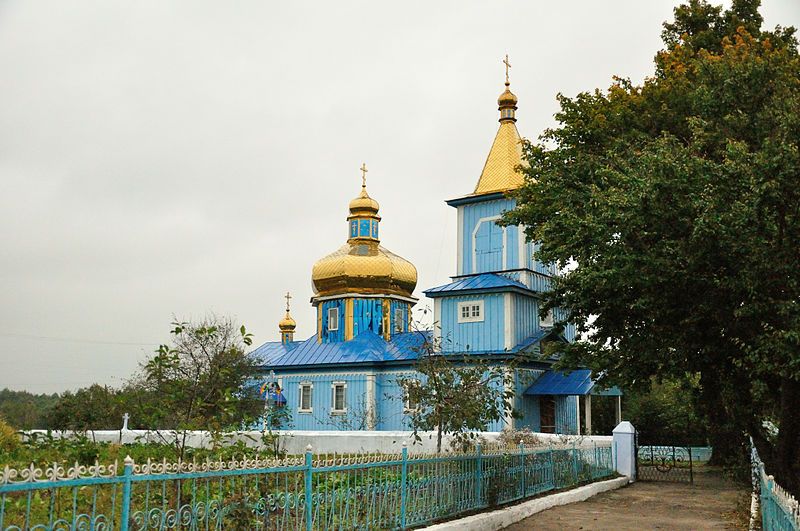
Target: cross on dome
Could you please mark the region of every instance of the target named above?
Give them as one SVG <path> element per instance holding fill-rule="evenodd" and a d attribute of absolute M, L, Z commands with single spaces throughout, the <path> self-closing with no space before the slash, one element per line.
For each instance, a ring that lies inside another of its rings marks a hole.
<path fill-rule="evenodd" d="M 511 66 L 510 62 L 509 61 L 508 54 L 506 54 L 504 59 L 503 62 L 505 65 L 506 75 L 506 79 L 505 84 L 508 85 L 510 84 L 509 79 L 509 70 Z"/>
<path fill-rule="evenodd" d="M 362 188 L 366 188 L 366 174 L 368 171 L 365 163 L 362 163 L 360 170 L 362 173 Z"/>
<path fill-rule="evenodd" d="M 289 312 L 290 308 L 290 299 L 292 298 L 289 292 L 287 291 L 286 295 L 284 297 L 286 300 L 286 311 Z"/>

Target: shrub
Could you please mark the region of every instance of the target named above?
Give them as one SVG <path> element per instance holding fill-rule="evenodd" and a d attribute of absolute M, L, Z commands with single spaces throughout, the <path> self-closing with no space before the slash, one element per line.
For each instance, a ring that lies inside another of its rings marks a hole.
<path fill-rule="evenodd" d="M 0 453 L 10 453 L 18 449 L 21 445 L 20 439 L 17 431 L 10 425 L 1 418 L 0 419 Z"/>
<path fill-rule="evenodd" d="M 521 440 L 523 445 L 527 447 L 544 446 L 545 442 L 541 438 L 528 428 L 516 429 L 508 428 L 504 428 L 501 432 L 498 438 L 498 443 L 505 446 L 518 446 Z"/>

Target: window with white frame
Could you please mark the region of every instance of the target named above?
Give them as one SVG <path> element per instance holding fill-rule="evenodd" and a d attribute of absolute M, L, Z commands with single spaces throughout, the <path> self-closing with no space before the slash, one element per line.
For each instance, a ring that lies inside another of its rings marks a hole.
<path fill-rule="evenodd" d="M 328 308 L 328 331 L 337 331 L 339 328 L 339 308 Z"/>
<path fill-rule="evenodd" d="M 304 382 L 299 385 L 299 401 L 298 412 L 312 412 L 313 384 L 309 382 Z"/>
<path fill-rule="evenodd" d="M 457 307 L 458 317 L 458 323 L 477 322 L 484 321 L 484 301 L 480 300 L 475 301 L 469 301 L 459 302 Z"/>
<path fill-rule="evenodd" d="M 394 333 L 402 333 L 404 330 L 404 313 L 402 308 L 396 308 L 394 312 Z"/>
<path fill-rule="evenodd" d="M 346 398 L 347 384 L 344 382 L 333 382 L 332 387 L 332 402 L 331 413 L 345 413 L 347 410 L 347 402 Z"/>

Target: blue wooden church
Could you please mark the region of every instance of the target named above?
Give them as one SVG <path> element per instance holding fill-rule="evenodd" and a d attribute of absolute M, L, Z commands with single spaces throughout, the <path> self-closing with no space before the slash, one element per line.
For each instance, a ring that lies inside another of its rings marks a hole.
<path fill-rule="evenodd" d="M 506 194 L 521 185 L 524 177 L 516 170 L 523 163 L 521 139 L 516 126 L 517 97 L 510 91 L 507 77 L 505 91 L 499 96 L 499 128 L 473 193 L 446 201 L 456 212 L 458 221 L 457 272 L 450 283 L 423 291 L 434 303 L 434 329 L 423 332 L 411 330 L 411 310 L 417 301 L 414 295 L 418 274 L 413 264 L 381 246 L 379 203 L 368 194 L 364 177 L 360 194 L 350 202 L 347 223 L 348 238 L 342 247 L 318 261 L 312 269 L 313 305 L 317 311 L 317 333 L 301 342 L 294 339 L 295 322 L 290 315 L 288 297 L 285 317 L 279 324 L 281 341 L 265 343 L 253 351 L 272 389 L 272 399 L 290 410 L 295 430 L 400 430 L 407 429 L 409 405 L 396 379 L 413 375 L 415 362 L 424 343 L 440 345 L 443 353 L 488 356 L 500 363 L 522 353 L 538 355 L 544 341 L 574 341 L 574 327 L 568 326 L 560 335 L 552 332 L 553 318 L 539 319 L 540 293 L 548 289 L 554 269 L 536 260 L 536 244 L 526 241 L 521 227 L 497 225 L 503 212 L 513 209 L 516 202 Z M 507 427 L 527 427 L 538 432 L 575 434 L 591 427 L 591 393 L 597 393 L 587 369 L 565 374 L 551 370 L 549 361 L 536 361 L 514 371 L 515 408 L 523 417 L 502 419 L 486 429 L 495 432 Z M 581 418 L 580 397 L 584 397 L 584 422 Z"/>

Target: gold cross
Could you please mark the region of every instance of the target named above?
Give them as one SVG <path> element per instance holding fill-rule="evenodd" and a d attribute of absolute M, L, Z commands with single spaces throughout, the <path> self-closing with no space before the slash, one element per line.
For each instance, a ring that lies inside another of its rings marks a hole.
<path fill-rule="evenodd" d="M 505 64 L 506 70 L 506 83 L 508 86 L 509 82 L 509 70 L 511 66 L 511 65 L 509 61 L 507 53 L 503 62 Z"/>
<path fill-rule="evenodd" d="M 287 292 L 285 296 L 287 302 L 286 303 L 286 309 L 287 313 L 289 311 L 290 303 L 290 299 L 292 298 L 289 292 Z"/>
<path fill-rule="evenodd" d="M 365 163 L 362 163 L 362 167 L 360 169 L 362 173 L 362 187 L 366 187 L 366 174 L 368 171 L 366 167 Z"/>

